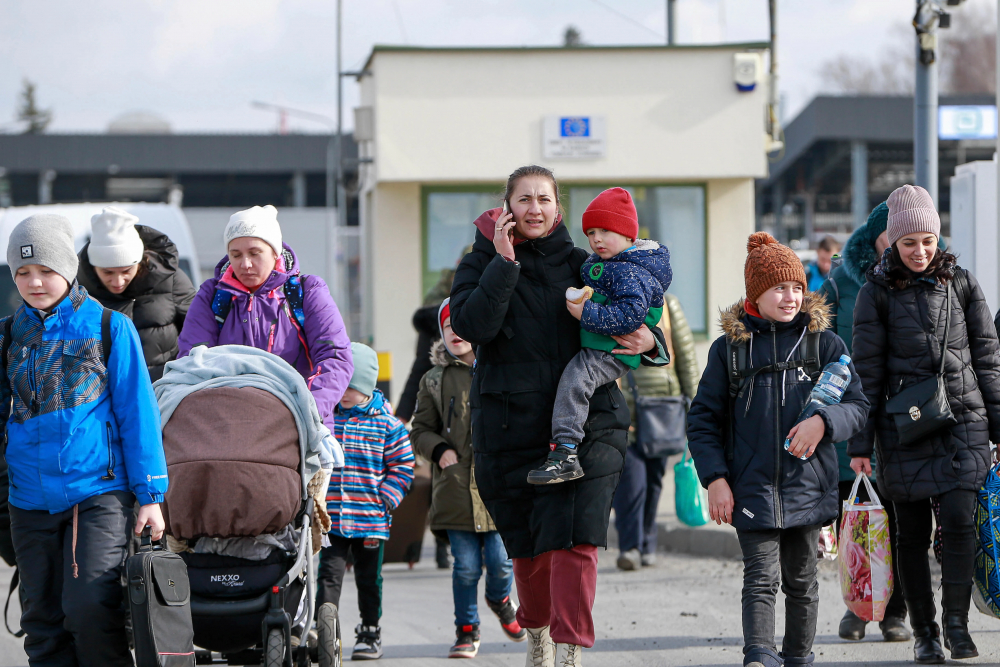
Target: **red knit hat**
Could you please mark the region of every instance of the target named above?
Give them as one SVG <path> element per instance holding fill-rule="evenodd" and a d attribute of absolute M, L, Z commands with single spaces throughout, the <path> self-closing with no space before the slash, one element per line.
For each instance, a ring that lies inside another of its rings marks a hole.
<path fill-rule="evenodd" d="M 638 219 L 636 209 L 629 193 L 624 188 L 615 187 L 604 191 L 589 204 L 582 217 L 582 225 L 584 232 L 592 228 L 597 228 L 616 232 L 634 241 L 638 235 Z"/>

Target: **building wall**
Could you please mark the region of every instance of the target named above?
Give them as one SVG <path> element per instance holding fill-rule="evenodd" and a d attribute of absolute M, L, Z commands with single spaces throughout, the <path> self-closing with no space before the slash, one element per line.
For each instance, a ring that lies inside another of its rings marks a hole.
<path fill-rule="evenodd" d="M 379 183 L 372 193 L 368 251 L 370 272 L 373 344 L 375 350 L 392 352 L 391 402 L 397 402 L 413 362 L 416 343 L 416 334 L 411 323 L 412 314 L 422 304 L 421 275 L 421 228 L 420 185 L 415 183 Z"/>
<path fill-rule="evenodd" d="M 625 179 L 700 179 L 766 175 L 763 123 L 766 85 L 746 94 L 737 91 L 733 81 L 733 54 L 747 50 L 733 46 L 703 49 L 583 49 L 451 51 L 431 50 L 376 51 L 368 66 L 374 76 L 362 78 L 362 103 L 375 106 L 376 169 L 378 181 L 449 182 L 460 176 L 465 182 L 498 181 L 516 166 L 542 160 L 542 118 L 546 115 L 604 115 L 607 120 L 607 157 L 598 160 L 564 161 L 552 165 L 562 180 L 593 179 L 602 175 Z"/>

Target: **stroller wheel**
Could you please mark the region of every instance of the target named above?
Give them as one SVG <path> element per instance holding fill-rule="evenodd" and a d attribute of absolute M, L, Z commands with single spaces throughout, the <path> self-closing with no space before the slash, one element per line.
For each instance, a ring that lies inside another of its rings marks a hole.
<path fill-rule="evenodd" d="M 320 667 L 340 667 L 342 663 L 342 655 L 343 651 L 339 618 L 337 607 L 331 603 L 323 603 L 317 612 L 318 654 Z"/>
<path fill-rule="evenodd" d="M 264 655 L 264 667 L 284 667 L 285 661 L 284 662 L 286 648 L 284 638 L 284 634 L 280 628 L 273 628 L 269 630 Z"/>

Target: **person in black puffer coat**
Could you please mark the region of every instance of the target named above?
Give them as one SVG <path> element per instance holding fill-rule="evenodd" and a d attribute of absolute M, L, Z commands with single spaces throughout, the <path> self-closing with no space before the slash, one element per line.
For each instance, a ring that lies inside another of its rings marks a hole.
<path fill-rule="evenodd" d="M 847 354 L 846 344 L 829 328 L 829 308 L 822 297 L 805 292 L 806 274 L 796 254 L 763 231 L 749 236 L 745 269 L 746 297 L 722 313 L 720 325 L 724 334 L 713 343 L 705 370 L 689 412 L 687 433 L 690 451 L 703 485 L 709 490 L 710 517 L 718 523 L 731 523 L 736 529 L 745 563 L 742 608 L 745 667 L 810 666 L 819 605 L 816 553 L 821 526 L 832 523 L 838 515 L 838 469 L 835 442 L 848 439 L 863 427 L 869 406 L 854 368 L 839 403 L 825 406 L 800 423 L 795 423 L 815 384 L 804 366 L 812 341 L 816 346 L 819 369 Z M 763 369 L 744 380 L 736 397 L 731 399 L 728 354 L 731 345 L 745 347 L 746 369 Z M 785 633 L 780 657 L 774 643 L 775 605 L 779 582 L 785 597 Z M 798 361 L 800 365 L 784 370 L 765 370 L 777 363 Z M 792 441 L 785 451 L 786 437 Z"/>
<path fill-rule="evenodd" d="M 138 218 L 116 207 L 107 207 L 92 219 L 92 239 L 79 253 L 78 282 L 105 307 L 121 312 L 131 318 L 138 332 L 151 380 L 155 381 L 162 377 L 164 365 L 177 357 L 178 337 L 196 290 L 187 275 L 179 269 L 177 248 L 166 235 L 152 228 L 137 224 Z"/>
<path fill-rule="evenodd" d="M 505 199 L 512 213 L 493 208 L 479 217 L 473 251 L 462 259 L 453 284 L 450 305 L 453 331 L 479 348 L 470 397 L 476 486 L 514 562 L 514 572 L 520 604 L 516 619 L 529 633 L 528 655 L 542 650 L 551 664 L 551 641 L 564 659 L 575 660 L 582 646 L 593 646 L 594 626 L 591 614 L 596 589 L 597 547 L 605 547 L 612 499 L 623 465 L 629 419 L 627 405 L 615 382 L 602 386 L 594 393 L 579 456 L 586 475 L 581 479 L 550 486 L 528 485 L 527 473 L 545 460 L 549 452 L 553 404 L 561 372 L 581 347 L 579 322 L 567 311 L 565 289 L 584 285 L 579 272 L 589 253 L 576 247 L 558 216 L 558 187 L 549 169 L 535 166 L 518 169 L 508 180 Z M 666 364 L 665 342 L 643 326 L 618 340 L 629 354 L 644 353 L 644 363 Z"/>
<path fill-rule="evenodd" d="M 896 510 L 901 583 L 915 638 L 916 662 L 943 662 L 927 556 L 932 530 L 930 498 L 936 495 L 940 501 L 943 548 L 942 591 L 944 642 L 953 659 L 979 655 L 967 628 L 976 543 L 974 516 L 976 497 L 990 467 L 989 441 L 1000 441 L 1000 345 L 984 296 L 973 274 L 957 266 L 955 257 L 937 246 L 941 223 L 930 196 L 922 188 L 905 185 L 893 192 L 888 199 L 888 247 L 880 262 L 870 268 L 855 305 L 853 339 L 856 365 L 871 406 L 868 426 L 848 446 L 854 471 L 870 473 L 869 457 L 875 446 L 882 483 Z M 886 398 L 938 374 L 942 351 L 941 344 L 949 312 L 951 321 L 945 359 L 945 377 L 950 406 L 958 423 L 913 443 L 902 446 L 891 415 L 885 409 Z M 950 303 L 945 301 L 949 282 L 953 285 Z"/>

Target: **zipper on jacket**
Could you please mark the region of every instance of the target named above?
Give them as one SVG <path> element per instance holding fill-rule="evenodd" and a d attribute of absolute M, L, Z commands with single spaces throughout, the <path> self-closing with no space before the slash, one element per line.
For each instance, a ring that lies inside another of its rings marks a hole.
<path fill-rule="evenodd" d="M 781 435 L 781 420 L 780 399 L 781 388 L 773 384 L 775 402 L 774 406 L 776 446 L 775 451 L 775 476 L 773 486 L 773 492 L 776 528 L 783 528 L 783 523 L 780 490 L 781 471 L 782 465 L 783 439 Z M 771 325 L 773 356 L 776 364 L 778 357 L 778 352 L 776 334 L 776 326 L 772 321 Z M 774 373 L 775 378 L 780 377 Z"/>
<path fill-rule="evenodd" d="M 446 430 L 449 434 L 451 431 L 451 425 L 452 419 L 454 412 L 455 398 L 453 395 L 450 399 L 446 426 Z"/>
<path fill-rule="evenodd" d="M 37 349 L 37 345 L 33 344 L 30 349 L 29 353 L 28 368 L 28 376 L 31 393 L 31 412 L 37 415 L 40 409 L 40 406 L 37 395 L 37 382 L 35 374 L 35 370 Z"/>
<path fill-rule="evenodd" d="M 277 317 L 272 322 L 269 330 L 267 351 L 270 353 L 273 351 L 273 347 L 274 343 L 277 324 Z"/>
<path fill-rule="evenodd" d="M 113 470 L 115 464 L 115 460 L 112 447 L 112 427 L 110 421 L 106 421 L 106 438 L 108 454 L 108 465 L 107 474 L 101 477 L 102 480 L 108 481 L 115 480 L 116 476 Z"/>

